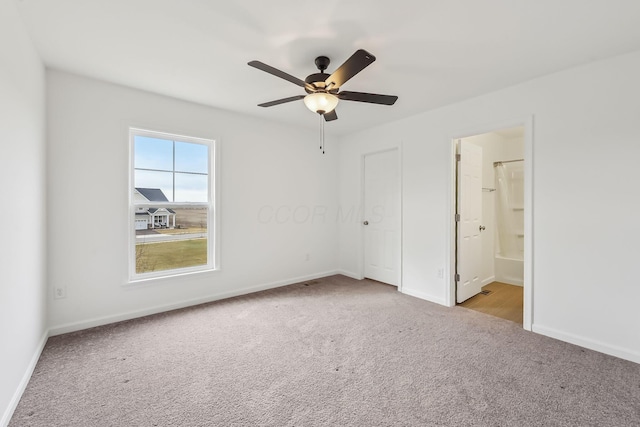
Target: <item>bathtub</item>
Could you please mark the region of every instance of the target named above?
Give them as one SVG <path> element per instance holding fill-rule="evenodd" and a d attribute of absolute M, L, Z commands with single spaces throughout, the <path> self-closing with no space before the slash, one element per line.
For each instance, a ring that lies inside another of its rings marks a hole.
<path fill-rule="evenodd" d="M 495 257 L 495 280 L 499 282 L 520 286 L 523 286 L 524 282 L 524 260 L 512 257 L 507 257 L 497 254 Z"/>

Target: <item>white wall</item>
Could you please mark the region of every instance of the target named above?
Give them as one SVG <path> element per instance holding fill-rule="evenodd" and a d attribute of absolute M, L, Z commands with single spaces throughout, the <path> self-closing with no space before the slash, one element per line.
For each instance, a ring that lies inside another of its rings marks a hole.
<path fill-rule="evenodd" d="M 0 265 L 0 425 L 6 424 L 24 387 L 46 338 L 45 232 L 45 158 L 44 69 L 23 26 L 14 1 L 0 1 L 0 143 L 2 148 L 0 174 L 0 228 L 1 232 Z"/>
<path fill-rule="evenodd" d="M 337 270 L 337 226 L 335 221 L 337 182 L 337 159 L 335 145 L 328 141 L 327 154 L 323 155 L 318 148 L 318 133 L 289 127 L 57 71 L 47 71 L 49 164 L 48 181 L 49 207 L 49 274 L 52 287 L 66 287 L 67 298 L 52 300 L 49 319 L 53 334 L 198 302 L 333 273 Z M 126 287 L 128 267 L 128 126 L 219 140 L 220 147 L 220 207 L 221 271 L 160 280 L 148 285 Z M 97 226 L 92 211 L 101 216 Z"/>
<path fill-rule="evenodd" d="M 533 280 L 533 330 L 574 343 L 640 362 L 640 318 L 636 307 L 640 292 L 632 269 L 640 257 L 640 226 L 633 219 L 640 205 L 638 184 L 640 180 L 640 129 L 638 125 L 640 90 L 640 52 L 631 54 L 564 71 L 503 90 L 352 135 L 342 139 L 340 149 L 340 204 L 347 206 L 358 202 L 360 191 L 360 156 L 367 151 L 403 142 L 403 291 L 440 303 L 447 303 L 450 286 L 447 278 L 438 278 L 438 268 L 448 269 L 450 219 L 448 215 L 450 202 L 451 138 L 480 128 L 485 129 L 533 116 Z M 357 223 L 340 223 L 340 269 L 359 273 L 360 229 Z"/>

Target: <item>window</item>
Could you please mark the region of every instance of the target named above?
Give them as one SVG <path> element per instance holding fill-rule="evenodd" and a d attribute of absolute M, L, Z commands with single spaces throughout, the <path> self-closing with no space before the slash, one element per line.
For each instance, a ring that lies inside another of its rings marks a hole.
<path fill-rule="evenodd" d="M 131 246 L 130 251 L 130 279 L 137 280 L 214 269 L 215 251 L 214 173 L 215 141 L 174 135 L 137 129 L 130 129 L 131 160 L 130 211 Z"/>

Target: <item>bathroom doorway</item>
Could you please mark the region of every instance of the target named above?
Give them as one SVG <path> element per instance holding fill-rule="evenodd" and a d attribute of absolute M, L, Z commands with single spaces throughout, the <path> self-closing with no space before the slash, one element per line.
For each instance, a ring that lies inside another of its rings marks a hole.
<path fill-rule="evenodd" d="M 454 282 L 456 303 L 461 306 L 523 324 L 525 289 L 525 210 L 526 206 L 525 187 L 525 126 L 520 125 L 453 140 L 455 151 L 455 271 Z"/>

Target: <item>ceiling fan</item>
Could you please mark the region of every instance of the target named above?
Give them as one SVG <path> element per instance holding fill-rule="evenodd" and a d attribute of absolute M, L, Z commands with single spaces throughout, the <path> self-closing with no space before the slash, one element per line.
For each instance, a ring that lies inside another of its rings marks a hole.
<path fill-rule="evenodd" d="M 299 95 L 259 104 L 260 107 L 269 107 L 303 99 L 305 104 L 310 110 L 323 116 L 326 122 L 338 119 L 335 108 L 340 100 L 363 102 L 384 105 L 393 105 L 399 97 L 396 96 L 346 91 L 340 91 L 341 86 L 377 59 L 365 50 L 359 49 L 337 69 L 330 75 L 325 72 L 331 62 L 327 56 L 320 56 L 315 59 L 315 63 L 320 72 L 309 75 L 304 81 L 259 61 L 250 61 L 248 65 L 281 78 L 304 88 L 308 95 Z"/>

